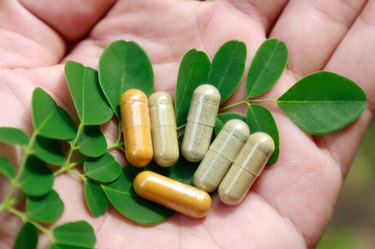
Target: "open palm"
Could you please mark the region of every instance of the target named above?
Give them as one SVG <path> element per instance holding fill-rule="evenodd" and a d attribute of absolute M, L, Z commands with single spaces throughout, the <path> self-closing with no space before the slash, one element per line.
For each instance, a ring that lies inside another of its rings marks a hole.
<path fill-rule="evenodd" d="M 42 87 L 52 95 L 60 104 L 73 113 L 73 105 L 68 93 L 63 74 L 63 62 L 73 60 L 96 68 L 100 54 L 105 46 L 117 39 L 132 40 L 138 42 L 150 56 L 154 69 L 156 90 L 174 91 L 179 64 L 183 55 L 191 48 L 203 50 L 211 57 L 225 41 L 233 39 L 244 41 L 248 49 L 248 63 L 261 43 L 270 35 L 286 42 L 290 53 L 288 67 L 275 87 L 265 98 L 277 98 L 301 77 L 318 70 L 330 70 L 344 75 L 354 80 L 366 91 L 369 101 L 367 110 L 355 123 L 335 134 L 323 137 L 313 137 L 301 132 L 275 105 L 269 106 L 273 111 L 280 132 L 281 152 L 279 162 L 264 172 L 241 205 L 232 207 L 221 204 L 214 193 L 212 209 L 208 217 L 202 220 L 196 220 L 177 214 L 164 223 L 156 226 L 144 227 L 132 223 L 112 209 L 105 215 L 97 219 L 90 217 L 83 201 L 82 183 L 72 176 L 62 175 L 57 178 L 54 187 L 59 192 L 65 203 L 65 213 L 58 222 L 85 219 L 95 228 L 98 248 L 298 248 L 315 247 L 332 213 L 344 177 L 347 173 L 359 142 L 372 116 L 375 93 L 375 59 L 370 51 L 375 51 L 375 1 L 355 0 L 310 1 L 306 0 L 272 0 L 268 1 L 254 0 L 213 1 L 205 2 L 175 0 L 103 1 L 61 1 L 3 0 L 0 4 L 0 126 L 15 126 L 32 133 L 30 111 L 31 96 L 34 87 Z M 11 247 L 19 225 L 19 220 L 1 214 L 0 248 Z M 245 98 L 245 87 L 243 83 L 231 101 Z M 14 152 L 5 147 L 1 153 L 8 156 Z M 45 237 L 39 245 L 46 247 Z M 16 153 L 12 160 L 17 160 Z"/>

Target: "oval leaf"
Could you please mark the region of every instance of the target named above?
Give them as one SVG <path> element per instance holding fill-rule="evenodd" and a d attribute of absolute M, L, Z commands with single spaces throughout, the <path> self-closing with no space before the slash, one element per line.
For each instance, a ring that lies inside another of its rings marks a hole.
<path fill-rule="evenodd" d="M 99 81 L 102 89 L 106 97 L 117 117 L 120 117 L 119 103 L 121 94 L 125 91 L 132 88 L 136 88 L 143 91 L 146 95 L 150 95 L 154 89 L 154 77 L 151 63 L 145 51 L 135 42 L 128 42 L 119 40 L 121 41 L 115 41 L 106 48 L 100 58 L 99 63 Z"/>
<path fill-rule="evenodd" d="M 94 180 L 102 182 L 111 182 L 115 180 L 121 173 L 122 170 L 120 164 L 115 160 L 111 154 L 106 153 L 102 157 L 98 158 L 91 158 L 87 159 L 84 163 L 84 171 L 86 176 Z"/>
<path fill-rule="evenodd" d="M 249 71 L 247 77 L 247 96 L 253 98 L 263 94 L 272 88 L 272 87 L 277 81 L 280 77 L 286 66 L 288 58 L 288 51 L 287 47 L 285 43 L 276 39 L 268 39 L 260 46 L 250 66 Z"/>
<path fill-rule="evenodd" d="M 29 223 L 25 223 L 21 228 L 18 234 L 14 244 L 13 249 L 24 249 L 26 248 L 31 249 L 35 249 L 37 248 L 38 240 L 38 234 L 37 230 L 33 225 Z"/>
<path fill-rule="evenodd" d="M 351 80 L 337 74 L 330 72 L 321 71 L 310 75 L 304 78 L 299 81 L 278 99 L 277 103 L 285 113 L 299 128 L 308 133 L 314 135 L 325 135 L 341 129 L 349 124 L 359 117 L 366 107 L 366 96 L 362 89 Z"/>
<path fill-rule="evenodd" d="M 51 191 L 53 184 L 54 180 L 53 175 L 51 171 L 44 162 L 34 156 L 29 156 L 27 159 L 24 170 L 22 174 L 21 180 L 20 182 L 22 191 L 26 194 L 30 196 L 41 196 L 46 194 Z"/>
<path fill-rule="evenodd" d="M 76 127 L 73 121 L 67 112 L 56 104 L 54 100 L 43 90 L 40 87 L 34 90 L 32 98 L 32 119 L 36 134 L 46 137 L 51 138 L 57 139 L 70 140 L 74 138 L 76 134 Z"/>
<path fill-rule="evenodd" d="M 138 196 L 135 192 L 133 188 L 133 181 L 136 174 L 137 169 L 130 166 L 126 166 L 123 170 L 122 174 L 113 182 L 103 186 L 105 192 L 110 202 L 114 207 L 118 211 L 123 215 L 129 219 L 137 223 L 147 225 L 160 223 L 164 221 L 174 213 L 170 210 L 162 206 L 142 198 Z"/>
<path fill-rule="evenodd" d="M 27 134 L 23 131 L 22 130 L 10 127 L 0 127 L 0 142 L 8 144 L 16 145 L 27 146 L 29 142 L 29 138 Z"/>
<path fill-rule="evenodd" d="M 80 152 L 85 155 L 89 157 L 97 157 L 103 155 L 107 150 L 107 143 L 105 138 L 102 132 L 101 131 L 100 126 L 85 126 L 83 132 L 79 138 L 77 143 L 77 147 Z"/>
<path fill-rule="evenodd" d="M 85 67 L 79 63 L 70 61 L 65 64 L 65 75 L 71 96 L 72 96 L 75 107 L 82 124 L 87 125 L 99 125 L 107 122 L 113 117 L 113 111 L 109 105 L 103 93 L 99 83 L 97 71 L 89 67 Z"/>
<path fill-rule="evenodd" d="M 79 221 L 77 222 L 72 222 L 63 224 L 53 229 L 53 234 L 55 238 L 55 244 L 66 246 L 86 248 L 93 248 L 96 242 L 96 238 L 93 229 L 90 224 L 85 221 Z M 67 247 L 62 247 L 65 248 Z"/>
<path fill-rule="evenodd" d="M 246 53 L 247 53 L 245 44 L 242 42 L 233 40 L 227 42 L 219 48 L 213 59 L 208 78 L 208 83 L 213 85 L 218 88 L 221 95 L 221 103 L 225 102 L 234 92 L 238 86 L 242 77 L 244 71 L 246 58 Z"/>
<path fill-rule="evenodd" d="M 89 179 L 85 181 L 84 186 L 84 191 L 86 203 L 90 212 L 94 217 L 98 217 L 102 215 L 107 211 L 108 207 L 107 199 L 105 194 L 101 186 L 95 182 Z"/>
<path fill-rule="evenodd" d="M 15 170 L 10 162 L 5 158 L 0 156 L 0 174 L 1 174 L 5 176 L 10 180 L 15 178 L 16 175 Z"/>
<path fill-rule="evenodd" d="M 248 107 L 246 121 L 250 129 L 251 133 L 260 132 L 258 131 L 265 132 L 273 138 L 275 145 L 275 149 L 267 164 L 267 166 L 274 164 L 278 160 L 279 154 L 279 135 L 277 126 L 272 114 L 269 110 L 259 105 L 253 105 L 253 104 Z"/>
<path fill-rule="evenodd" d="M 61 199 L 57 192 L 53 190 L 46 195 L 38 197 L 30 197 L 26 199 L 26 214 L 33 219 L 40 222 L 46 223 L 50 223 L 58 219 L 62 215 L 64 208 L 64 204 Z"/>
<path fill-rule="evenodd" d="M 232 112 L 225 112 L 227 113 L 222 113 L 217 115 L 216 121 L 214 129 L 216 135 L 218 135 L 220 131 L 226 122 L 232 119 L 239 119 L 245 122 L 246 120 L 246 118 L 242 115 L 238 113 Z"/>
<path fill-rule="evenodd" d="M 198 86 L 207 82 L 208 75 L 210 67 L 210 61 L 207 55 L 203 52 L 192 49 L 184 55 L 179 68 L 178 77 L 176 87 L 176 99 L 175 103 L 176 115 L 176 121 L 178 127 L 186 123 L 186 120 L 193 92 Z"/>
<path fill-rule="evenodd" d="M 58 140 L 55 140 L 43 137 L 37 136 L 36 140 L 34 144 L 33 143 L 32 152 L 30 152 L 40 159 L 47 163 L 60 166 L 64 164 L 65 160 L 64 154 L 63 153 L 60 147 Z"/>

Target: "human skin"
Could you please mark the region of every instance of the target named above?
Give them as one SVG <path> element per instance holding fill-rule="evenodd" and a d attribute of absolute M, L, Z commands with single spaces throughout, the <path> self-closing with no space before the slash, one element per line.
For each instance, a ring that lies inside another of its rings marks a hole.
<path fill-rule="evenodd" d="M 163 224 L 147 227 L 136 225 L 120 215 L 112 208 L 100 218 L 92 218 L 85 207 L 80 179 L 67 174 L 57 177 L 54 186 L 64 201 L 65 209 L 63 216 L 53 226 L 68 221 L 85 219 L 95 228 L 97 239 L 96 248 L 294 248 L 315 248 L 331 216 L 344 179 L 347 174 L 359 143 L 373 115 L 375 91 L 375 58 L 371 51 L 375 51 L 375 0 L 315 0 L 271 0 L 267 1 L 255 0 L 210 1 L 206 2 L 174 0 L 111 1 L 91 0 L 40 1 L 26 0 L 21 1 L 1 0 L 0 5 L 0 126 L 17 127 L 32 133 L 30 105 L 33 88 L 41 87 L 53 96 L 56 101 L 70 112 L 74 113 L 73 105 L 68 93 L 63 74 L 63 63 L 72 60 L 97 68 L 99 57 L 105 46 L 118 39 L 136 41 L 145 49 L 153 64 L 155 75 L 155 90 L 162 90 L 173 94 L 177 77 L 178 67 L 184 53 L 193 48 L 205 51 L 211 59 L 221 44 L 235 38 L 246 43 L 248 52 L 247 68 L 257 48 L 268 37 L 275 37 L 285 42 L 289 50 L 289 62 L 287 68 L 274 88 L 261 98 L 277 98 L 299 79 L 317 70 L 329 70 L 351 78 L 364 89 L 368 97 L 368 107 L 358 120 L 341 131 L 322 137 L 311 136 L 298 129 L 281 111 L 275 104 L 266 105 L 272 110 L 280 132 L 280 158 L 274 166 L 266 168 L 241 205 L 233 207 L 221 203 L 215 193 L 211 210 L 208 218 L 196 220 L 177 214 Z M 11 248 L 21 222 L 18 218 L 3 212 L 0 216 L 0 248 Z M 0 153 L 11 158 L 13 163 L 19 162 L 19 154 L 3 144 Z M 246 98 L 244 80 L 230 103 Z M 114 136 L 116 124 L 112 123 L 104 128 L 109 139 Z M 0 200 L 7 189 L 6 180 L 0 179 Z M 47 248 L 48 240 L 42 236 L 38 247 Z M 118 160 L 123 160 L 123 155 L 117 154 Z"/>

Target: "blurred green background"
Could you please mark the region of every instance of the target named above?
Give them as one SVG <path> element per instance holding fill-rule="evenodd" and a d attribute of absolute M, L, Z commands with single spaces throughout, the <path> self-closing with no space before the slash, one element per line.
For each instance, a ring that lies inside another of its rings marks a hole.
<path fill-rule="evenodd" d="M 365 135 L 351 169 L 346 179 L 332 218 L 322 239 L 316 249 L 375 249 L 375 156 L 375 120 L 374 118 Z"/>

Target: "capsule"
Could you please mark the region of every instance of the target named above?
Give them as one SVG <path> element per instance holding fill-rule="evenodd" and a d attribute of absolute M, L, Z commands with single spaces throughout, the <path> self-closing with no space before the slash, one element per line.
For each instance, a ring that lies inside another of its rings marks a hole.
<path fill-rule="evenodd" d="M 139 196 L 162 205 L 166 206 L 166 207 L 193 218 L 202 218 L 207 216 L 212 202 L 209 193 L 189 185 L 185 184 L 150 171 L 143 171 L 136 176 L 133 186 L 135 191 Z"/>
<path fill-rule="evenodd" d="M 179 155 L 176 121 L 175 115 L 173 107 L 173 103 L 171 97 L 167 93 L 163 92 L 154 92 L 149 98 L 150 117 L 151 123 L 151 129 L 152 139 L 154 154 L 154 160 L 158 165 L 166 167 L 172 166 L 178 159 Z"/>
<path fill-rule="evenodd" d="M 181 150 L 185 159 L 191 162 L 198 162 L 202 160 L 207 152 L 209 147 L 211 138 L 217 115 L 220 102 L 220 93 L 214 86 L 207 84 L 203 84 L 196 88 L 193 95 L 188 114 L 186 127 Z"/>
<path fill-rule="evenodd" d="M 224 177 L 228 170 L 249 136 L 250 131 L 246 123 L 238 119 L 233 119 L 227 122 L 226 122 L 222 129 L 209 148 L 207 153 L 194 174 L 193 181 L 194 185 L 199 188 L 208 192 L 211 192 L 215 191 Z"/>
<path fill-rule="evenodd" d="M 220 184 L 218 189 L 219 197 L 223 202 L 229 205 L 237 205 L 242 201 L 258 176 L 260 175 L 273 152 L 275 147 L 273 139 L 267 134 L 260 131 L 249 136 L 248 139 Z"/>
<path fill-rule="evenodd" d="M 135 89 L 130 89 L 123 93 L 120 100 L 121 116 L 124 136 L 126 157 L 130 164 L 137 167 L 142 167 L 148 164 L 153 159 L 153 152 L 151 136 L 151 131 L 147 96 L 142 91 Z"/>

